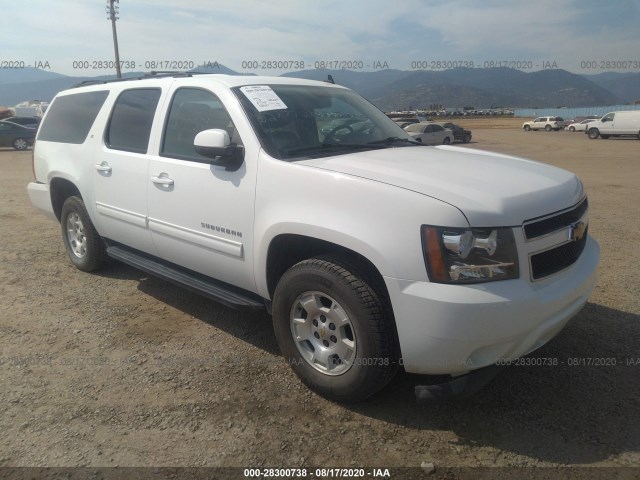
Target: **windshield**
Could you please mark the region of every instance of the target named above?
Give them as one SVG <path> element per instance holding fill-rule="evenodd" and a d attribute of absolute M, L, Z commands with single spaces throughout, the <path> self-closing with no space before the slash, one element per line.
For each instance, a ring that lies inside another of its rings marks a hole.
<path fill-rule="evenodd" d="M 237 87 L 232 89 L 243 106 L 264 149 L 273 157 L 287 161 L 333 155 L 362 150 L 417 145 L 408 134 L 373 105 L 354 92 L 343 88 L 295 85 L 275 85 Z"/>

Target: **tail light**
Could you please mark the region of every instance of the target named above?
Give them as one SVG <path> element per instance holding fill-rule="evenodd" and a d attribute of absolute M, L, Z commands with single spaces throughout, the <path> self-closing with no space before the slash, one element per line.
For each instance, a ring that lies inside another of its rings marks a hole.
<path fill-rule="evenodd" d="M 35 172 L 35 148 L 36 142 L 35 137 L 32 146 L 32 171 L 34 180 L 37 180 Z"/>

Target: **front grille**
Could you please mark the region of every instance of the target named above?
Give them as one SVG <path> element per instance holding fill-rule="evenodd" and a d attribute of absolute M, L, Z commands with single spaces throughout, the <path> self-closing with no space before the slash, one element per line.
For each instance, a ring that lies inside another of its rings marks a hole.
<path fill-rule="evenodd" d="M 537 221 L 529 221 L 525 222 L 524 229 L 525 236 L 529 240 L 548 234 L 570 225 L 580 220 L 588 208 L 588 202 L 586 197 L 582 202 L 572 209 L 554 216 Z"/>
<path fill-rule="evenodd" d="M 535 281 L 558 272 L 568 267 L 577 261 L 584 249 L 588 234 L 588 226 L 582 237 L 576 241 L 572 241 L 555 248 L 533 255 L 530 257 L 532 277 Z"/>

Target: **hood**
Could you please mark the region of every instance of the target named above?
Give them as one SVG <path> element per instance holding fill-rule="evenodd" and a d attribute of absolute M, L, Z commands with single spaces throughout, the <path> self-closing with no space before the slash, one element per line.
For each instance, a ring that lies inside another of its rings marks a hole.
<path fill-rule="evenodd" d="M 305 160 L 297 163 L 313 167 L 363 178 L 396 186 L 438 199 L 457 207 L 467 218 L 472 227 L 515 226 L 526 220 L 551 213 L 576 204 L 584 196 L 582 184 L 575 174 L 559 168 L 526 159 L 466 148 L 447 146 L 432 147 L 402 147 L 367 151 L 330 157 Z"/>

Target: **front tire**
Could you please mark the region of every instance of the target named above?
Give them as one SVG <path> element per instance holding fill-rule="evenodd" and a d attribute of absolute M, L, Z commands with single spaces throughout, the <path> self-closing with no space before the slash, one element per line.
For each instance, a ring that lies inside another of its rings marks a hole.
<path fill-rule="evenodd" d="M 102 267 L 106 261 L 106 251 L 101 238 L 97 232 L 87 212 L 82 198 L 75 196 L 71 196 L 64 202 L 61 213 L 61 230 L 64 244 L 71 262 L 80 270 L 87 272 L 95 271 Z"/>
<path fill-rule="evenodd" d="M 600 135 L 599 130 L 595 128 L 593 128 L 588 131 L 588 137 L 591 139 L 597 139 Z"/>
<path fill-rule="evenodd" d="M 523 127 L 525 131 L 529 131 L 531 130 L 531 126 L 530 125 L 526 125 Z"/>
<path fill-rule="evenodd" d="M 352 403 L 364 400 L 382 389 L 393 377 L 397 370 L 397 345 L 392 316 L 385 307 L 385 303 L 364 274 L 347 260 L 339 257 L 319 257 L 302 261 L 290 268 L 281 278 L 274 293 L 273 310 L 274 329 L 279 346 L 285 358 L 296 374 L 310 389 L 327 398 L 339 402 Z"/>
<path fill-rule="evenodd" d="M 551 132 L 552 128 L 550 125 L 546 125 L 545 127 L 545 131 L 549 132 L 550 130 Z"/>
<path fill-rule="evenodd" d="M 465 135 L 463 142 L 466 143 L 470 143 L 471 139 L 471 135 L 467 134 L 468 135 Z"/>

